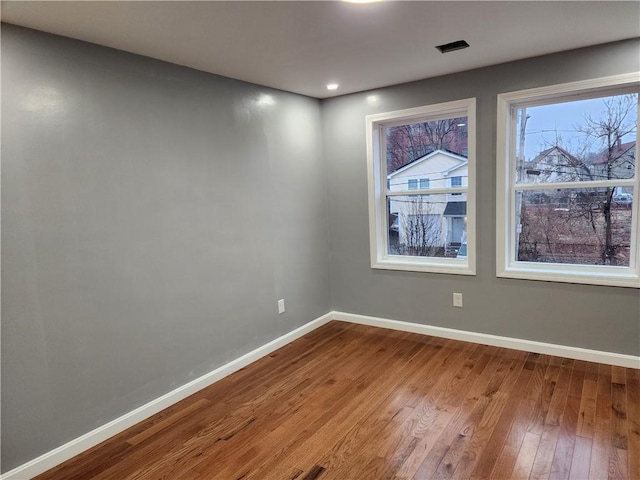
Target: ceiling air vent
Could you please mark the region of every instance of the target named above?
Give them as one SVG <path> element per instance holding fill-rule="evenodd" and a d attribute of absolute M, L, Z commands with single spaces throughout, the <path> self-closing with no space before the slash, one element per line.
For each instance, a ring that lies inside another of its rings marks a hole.
<path fill-rule="evenodd" d="M 469 45 L 466 41 L 462 40 L 458 40 L 450 43 L 437 46 L 435 47 L 442 53 L 448 53 L 457 50 L 463 49 L 469 47 Z"/>

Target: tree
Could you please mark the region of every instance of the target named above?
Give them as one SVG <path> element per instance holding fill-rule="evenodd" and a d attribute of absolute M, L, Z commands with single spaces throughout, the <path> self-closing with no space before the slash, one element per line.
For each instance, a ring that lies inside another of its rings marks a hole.
<path fill-rule="evenodd" d="M 601 176 L 608 180 L 621 177 L 616 172 L 618 164 L 625 162 L 619 150 L 623 137 L 633 132 L 637 127 L 635 120 L 631 121 L 630 117 L 637 103 L 637 95 L 624 95 L 603 100 L 605 105 L 605 113 L 602 117 L 595 119 L 591 116 L 586 116 L 586 124 L 583 132 L 590 137 L 604 144 L 605 148 L 602 155 L 603 168 L 595 167 L 595 174 Z M 613 240 L 613 227 L 612 206 L 614 187 L 606 187 L 606 193 L 602 197 L 601 206 L 605 222 L 604 243 L 602 251 L 602 259 L 604 264 L 616 265 L 616 246 Z"/>
<path fill-rule="evenodd" d="M 437 256 L 443 248 L 441 240 L 441 215 L 435 213 L 431 205 L 426 199 L 421 196 L 412 196 L 407 199 L 404 210 L 405 217 L 402 220 L 401 244 L 404 248 L 405 254 L 415 256 Z"/>
<path fill-rule="evenodd" d="M 438 149 L 448 150 L 466 156 L 467 142 L 467 119 L 464 117 L 438 120 L 426 122 L 402 125 L 395 127 L 388 128 L 386 136 L 387 148 L 387 173 L 391 173 L 411 162 Z"/>

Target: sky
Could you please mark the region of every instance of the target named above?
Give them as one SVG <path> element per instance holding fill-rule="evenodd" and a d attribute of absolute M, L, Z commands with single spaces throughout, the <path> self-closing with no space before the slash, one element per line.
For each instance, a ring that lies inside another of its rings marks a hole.
<path fill-rule="evenodd" d="M 556 135 L 562 139 L 560 144 L 571 153 L 578 153 L 581 146 L 588 142 L 592 151 L 601 151 L 604 146 L 578 131 L 579 125 L 586 125 L 585 118 L 588 114 L 595 119 L 601 118 L 605 107 L 603 98 L 597 98 L 535 107 L 527 107 L 526 111 L 529 118 L 526 125 L 525 156 L 527 160 L 533 159 L 537 154 L 555 144 Z M 638 97 L 635 93 L 635 102 L 631 113 L 627 119 L 637 126 Z M 623 139 L 623 143 L 636 140 L 636 129 L 632 134 L 626 135 Z M 616 97 L 607 97 L 612 100 Z"/>

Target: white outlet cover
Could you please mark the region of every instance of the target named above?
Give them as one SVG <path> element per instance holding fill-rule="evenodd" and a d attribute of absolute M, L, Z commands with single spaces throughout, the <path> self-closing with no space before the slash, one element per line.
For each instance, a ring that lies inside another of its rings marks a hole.
<path fill-rule="evenodd" d="M 453 293 L 453 306 L 458 307 L 462 307 L 463 305 L 462 293 Z"/>

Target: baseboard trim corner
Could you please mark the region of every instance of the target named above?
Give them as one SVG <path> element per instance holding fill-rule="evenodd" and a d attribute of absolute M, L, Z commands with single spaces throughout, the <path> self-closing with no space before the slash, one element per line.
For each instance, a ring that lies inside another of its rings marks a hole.
<path fill-rule="evenodd" d="M 134 410 L 63 445 L 1 475 L 0 480 L 28 480 L 99 444 L 104 441 L 167 408 L 181 400 L 214 383 L 310 332 L 334 319 L 331 312 L 320 317 L 299 327 L 244 355 Z"/>
<path fill-rule="evenodd" d="M 343 321 L 365 325 L 396 330 L 482 344 L 562 357 L 630 368 L 640 369 L 640 356 L 636 356 L 547 343 L 521 339 L 433 326 L 369 316 L 333 311 L 332 316 L 333 320 Z"/>

